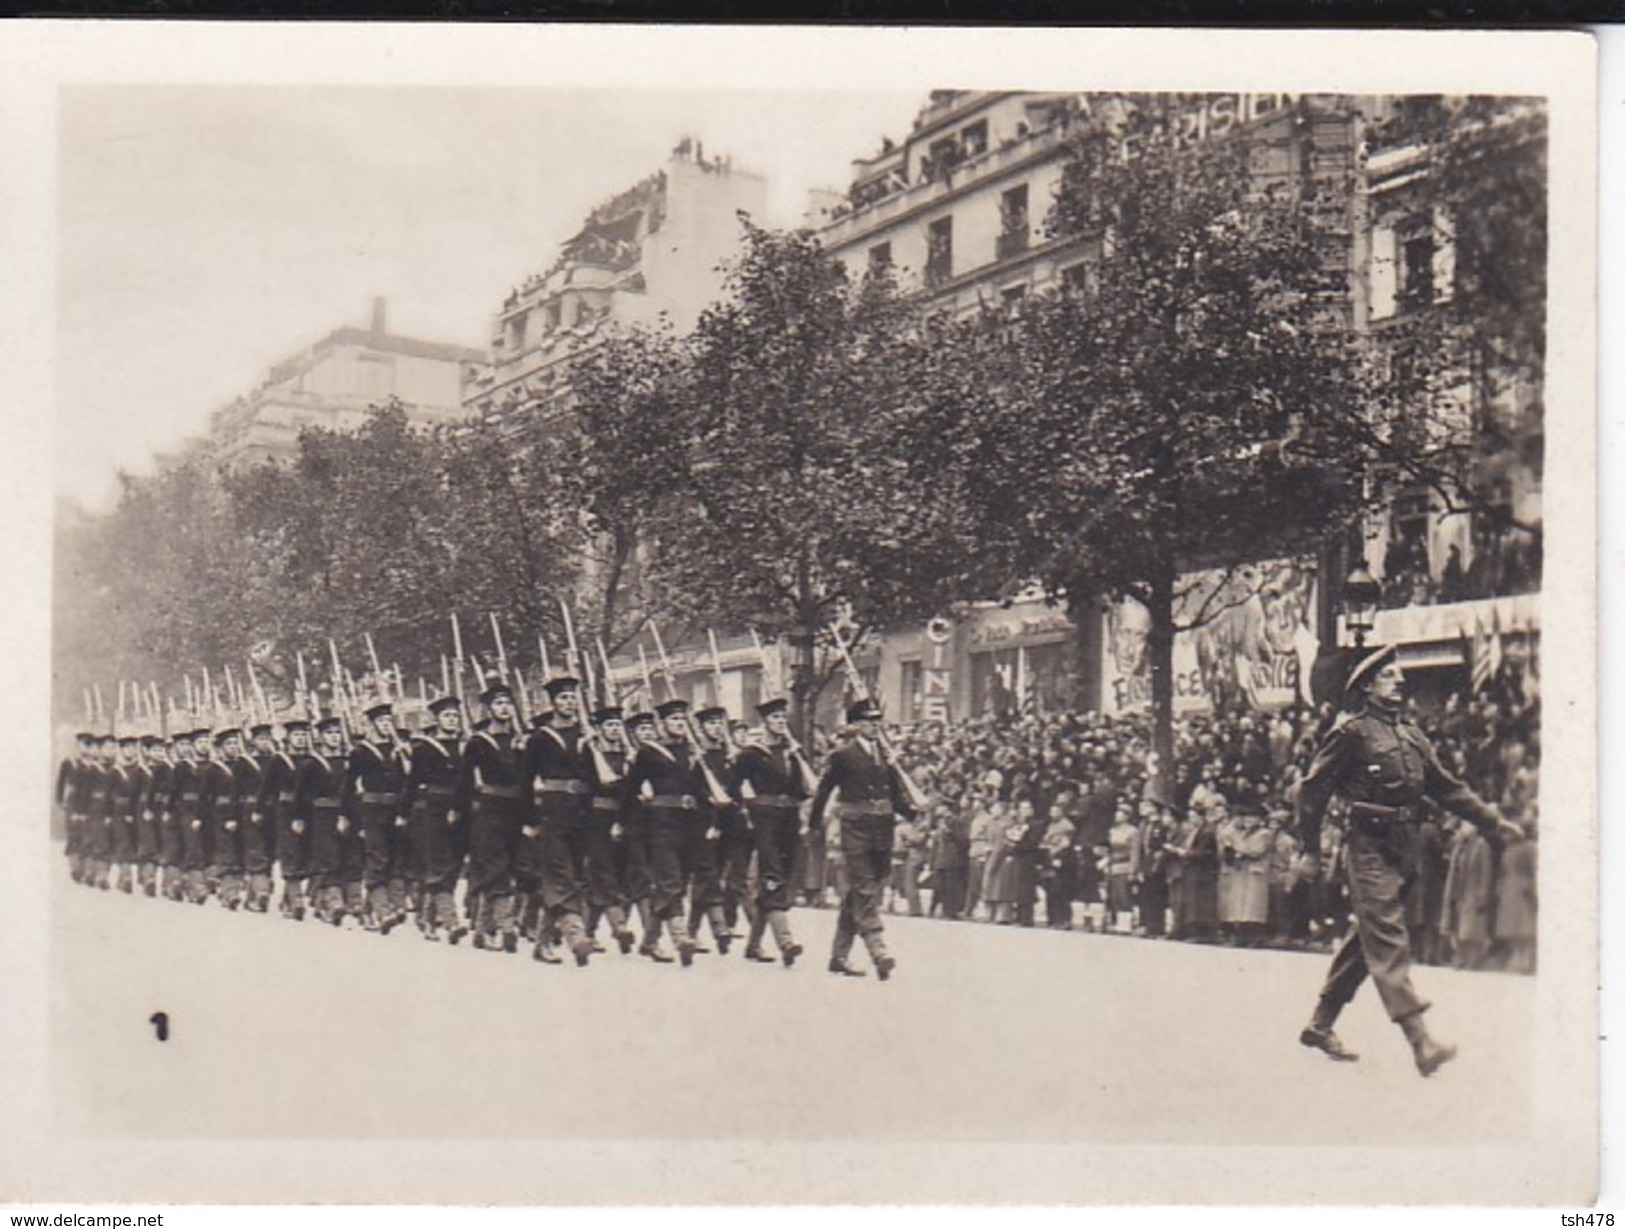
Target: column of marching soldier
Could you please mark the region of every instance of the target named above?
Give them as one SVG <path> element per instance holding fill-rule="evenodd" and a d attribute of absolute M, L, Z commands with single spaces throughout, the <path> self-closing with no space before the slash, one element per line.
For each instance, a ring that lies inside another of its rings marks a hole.
<path fill-rule="evenodd" d="M 513 954 L 525 939 L 537 961 L 560 964 L 566 951 L 580 967 L 605 948 L 594 937 L 602 923 L 622 953 L 690 967 L 708 925 L 718 952 L 728 953 L 740 915 L 749 925 L 743 954 L 752 961 L 775 963 L 763 946 L 769 933 L 786 968 L 803 952 L 788 924 L 801 841 L 806 829 L 836 815 L 847 874 L 829 971 L 862 977 L 848 955 L 860 936 L 882 981 L 896 968 L 884 942 L 879 906 L 889 867 L 895 818 L 915 811 L 870 701 L 848 708 L 849 737 L 817 777 L 789 730 L 787 700 L 759 704 L 762 733 L 736 743 L 727 710 L 713 706 L 694 713 L 678 698 L 628 717 L 618 705 L 586 713 L 581 682 L 565 675 L 546 682 L 552 708 L 524 728 L 509 687 L 494 683 L 478 697 L 483 716 L 465 736 L 463 704 L 451 694 L 427 703 L 423 728 L 407 737 L 388 701 L 365 708 L 365 737 L 352 738 L 340 715 L 270 724 L 190 731 L 167 738 L 78 735 L 78 754 L 61 765 L 57 784 L 72 878 L 83 885 L 202 905 L 213 895 L 226 909 L 269 912 L 279 873 L 281 915 L 388 934 L 413 916 L 422 938 Z M 466 877 L 461 910 L 455 893 Z"/>

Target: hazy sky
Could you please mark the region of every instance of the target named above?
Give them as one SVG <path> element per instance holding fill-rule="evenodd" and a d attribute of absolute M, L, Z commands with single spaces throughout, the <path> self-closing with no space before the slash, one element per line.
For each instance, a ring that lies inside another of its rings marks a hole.
<path fill-rule="evenodd" d="M 593 205 L 656 169 L 685 132 L 770 180 L 775 225 L 799 222 L 809 187 L 844 187 L 851 157 L 873 153 L 883 134 L 901 135 L 924 100 L 923 92 L 672 92 L 417 88 L 148 87 L 72 87 L 62 92 L 58 149 L 57 493 L 99 508 L 111 501 L 117 467 L 144 470 L 152 456 L 205 429 L 208 412 L 255 386 L 270 365 L 340 326 L 366 324 L 374 294 L 387 297 L 390 330 L 484 348 L 492 316 L 511 286 L 545 266 Z"/>

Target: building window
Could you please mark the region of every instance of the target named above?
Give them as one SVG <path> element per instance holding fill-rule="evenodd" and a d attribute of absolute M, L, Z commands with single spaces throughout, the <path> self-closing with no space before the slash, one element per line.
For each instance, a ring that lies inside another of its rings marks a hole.
<path fill-rule="evenodd" d="M 963 157 L 968 159 L 978 156 L 986 151 L 988 144 L 988 126 L 984 119 L 967 126 L 960 133 L 960 143 Z"/>
<path fill-rule="evenodd" d="M 574 316 L 574 325 L 579 327 L 589 322 L 593 317 L 593 308 L 586 300 L 582 299 L 576 301 Z"/>
<path fill-rule="evenodd" d="M 928 288 L 934 288 L 944 284 L 953 276 L 953 219 L 950 215 L 931 222 L 927 232 L 927 258 L 925 270 L 925 281 Z"/>
<path fill-rule="evenodd" d="M 892 266 L 892 248 L 890 242 L 883 242 L 871 246 L 868 251 L 868 272 L 872 275 L 879 275 L 890 270 Z"/>
<path fill-rule="evenodd" d="M 996 258 L 1006 259 L 1028 250 L 1030 231 L 1028 201 L 1028 185 L 1023 184 L 1003 192 L 1000 199 L 1000 230 L 996 243 Z"/>
<path fill-rule="evenodd" d="M 1019 319 L 1024 307 L 1027 289 L 1025 284 L 1004 288 L 1000 293 L 1000 306 L 1001 314 L 1005 320 L 1010 321 Z"/>
<path fill-rule="evenodd" d="M 924 705 L 924 687 L 923 664 L 918 660 L 901 662 L 901 697 L 898 718 L 902 724 L 913 724 L 922 721 Z"/>
<path fill-rule="evenodd" d="M 558 330 L 562 322 L 562 308 L 560 302 L 556 299 L 549 302 L 546 306 L 545 312 L 546 330 L 550 333 Z"/>
<path fill-rule="evenodd" d="M 1399 302 L 1406 308 L 1415 309 L 1434 302 L 1434 277 L 1435 243 L 1430 224 L 1401 231 L 1398 237 L 1397 289 Z"/>
<path fill-rule="evenodd" d="M 1097 281 L 1095 271 L 1084 261 L 1062 269 L 1060 276 L 1062 294 L 1069 298 L 1092 298 L 1096 289 Z"/>

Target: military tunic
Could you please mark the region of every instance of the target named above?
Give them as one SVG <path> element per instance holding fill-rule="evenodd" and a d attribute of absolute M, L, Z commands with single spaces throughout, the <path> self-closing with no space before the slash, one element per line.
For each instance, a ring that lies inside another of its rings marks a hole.
<path fill-rule="evenodd" d="M 1441 764 L 1431 743 L 1418 727 L 1401 715 L 1372 706 L 1332 728 L 1300 786 L 1297 818 L 1305 849 L 1318 850 L 1322 816 L 1334 793 L 1348 802 L 1349 826 L 1346 843 L 1349 891 L 1357 923 L 1335 955 L 1321 994 L 1327 1006 L 1339 1009 L 1350 1001 L 1369 972 L 1391 1019 L 1401 1020 L 1426 1010 L 1429 1004 L 1416 993 L 1409 976 L 1412 956 L 1406 920 L 1407 898 L 1417 885 L 1418 834 L 1425 799 L 1463 818 L 1494 838 L 1499 816 Z"/>
<path fill-rule="evenodd" d="M 800 846 L 799 807 L 809 797 L 786 740 L 748 747 L 742 749 L 736 764 L 736 778 L 743 794 L 746 784 L 753 795 L 746 800 L 757 861 L 757 907 L 765 912 L 788 911 L 793 903 L 793 887 L 797 880 L 796 857 Z"/>
<path fill-rule="evenodd" d="M 478 906 L 478 930 L 486 937 L 500 932 L 506 938 L 514 926 L 513 901 L 520 821 L 519 798 L 519 760 L 524 746 L 516 732 L 485 730 L 475 733 L 465 746 L 454 806 L 459 815 L 470 816 L 468 889 Z"/>
<path fill-rule="evenodd" d="M 351 810 L 357 821 L 362 877 L 373 918 L 380 921 L 392 913 L 401 914 L 406 908 L 405 876 L 408 859 L 405 820 L 405 779 L 410 762 L 408 749 L 399 744 L 371 740 L 358 743 L 349 757 L 346 793 Z"/>
<path fill-rule="evenodd" d="M 405 807 L 421 876 L 426 920 L 430 925 L 455 927 L 457 923 L 454 896 L 466 852 L 469 824 L 453 807 L 461 766 L 461 752 L 455 740 L 448 740 L 437 733 L 416 735 L 412 742 L 405 791 Z"/>
<path fill-rule="evenodd" d="M 627 780 L 628 797 L 641 797 L 647 786 L 648 844 L 651 879 L 650 904 L 654 919 L 669 922 L 683 917 L 685 893 L 698 868 L 703 875 L 708 827 L 699 809 L 704 788 L 701 774 L 691 746 L 685 742 L 653 742 L 640 745 Z"/>
<path fill-rule="evenodd" d="M 523 828 L 535 834 L 521 837 L 521 845 L 540 885 L 541 902 L 550 923 L 569 917 L 585 918 L 587 911 L 587 856 L 589 840 L 588 799 L 591 792 L 589 759 L 582 726 L 547 725 L 533 732 L 525 745 L 520 773 Z"/>

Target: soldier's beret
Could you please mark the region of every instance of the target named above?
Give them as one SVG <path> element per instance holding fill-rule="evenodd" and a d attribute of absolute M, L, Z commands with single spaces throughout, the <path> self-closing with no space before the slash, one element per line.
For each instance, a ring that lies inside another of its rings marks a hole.
<path fill-rule="evenodd" d="M 343 720 L 338 714 L 324 714 L 315 724 L 315 728 L 319 731 L 325 731 L 333 729 L 343 729 Z"/>
<path fill-rule="evenodd" d="M 239 727 L 231 726 L 221 728 L 213 734 L 214 742 L 221 743 L 233 737 L 241 737 L 242 731 Z"/>
<path fill-rule="evenodd" d="M 566 691 L 579 690 L 581 686 L 580 679 L 567 675 L 561 675 L 548 680 L 543 686 L 550 699 Z"/>
<path fill-rule="evenodd" d="M 622 721 L 624 717 L 624 709 L 618 705 L 607 705 L 596 709 L 592 714 L 592 720 L 594 724 L 601 724 L 612 721 Z"/>
<path fill-rule="evenodd" d="M 394 717 L 393 705 L 387 701 L 380 701 L 371 705 L 363 711 L 367 719 L 375 721 L 382 717 Z"/>
<path fill-rule="evenodd" d="M 310 721 L 302 719 L 294 719 L 283 722 L 283 729 L 286 734 L 290 734 L 296 732 L 308 732 L 311 728 Z"/>
<path fill-rule="evenodd" d="M 129 747 L 138 746 L 140 741 L 138 736 L 132 735 L 121 736 L 117 739 L 118 745 L 122 747 Z"/>
<path fill-rule="evenodd" d="M 719 706 L 710 706 L 696 712 L 695 717 L 697 722 L 704 723 L 727 719 L 728 714 L 726 708 Z"/>
<path fill-rule="evenodd" d="M 165 740 L 155 735 L 145 735 L 140 740 L 141 746 L 149 749 L 162 746 Z"/>
<path fill-rule="evenodd" d="M 93 744 L 97 739 L 97 735 L 91 732 L 85 731 L 81 731 L 75 734 L 76 741 L 86 744 Z"/>
<path fill-rule="evenodd" d="M 260 722 L 252 725 L 249 729 L 249 735 L 254 738 L 267 737 L 271 736 L 273 732 L 273 727 L 268 723 Z"/>
<path fill-rule="evenodd" d="M 455 695 L 445 695 L 430 701 L 427 707 L 429 712 L 436 715 L 448 709 L 453 709 L 459 707 L 459 701 Z"/>
<path fill-rule="evenodd" d="M 774 697 L 763 701 L 756 706 L 758 714 L 764 719 L 775 714 L 785 712 L 789 709 L 790 703 L 786 697 Z"/>
<path fill-rule="evenodd" d="M 491 686 L 482 692 L 479 698 L 483 705 L 489 706 L 500 698 L 513 699 L 513 692 L 507 684 L 498 683 Z"/>
<path fill-rule="evenodd" d="M 655 714 L 647 711 L 641 711 L 627 719 L 626 724 L 629 731 L 644 727 L 652 727 L 655 723 Z"/>
<path fill-rule="evenodd" d="M 1373 680 L 1378 672 L 1388 664 L 1397 660 L 1397 648 L 1391 645 L 1377 649 L 1360 660 L 1351 671 L 1345 684 L 1345 695 L 1351 697 L 1356 695 Z"/>
<path fill-rule="evenodd" d="M 656 706 L 656 711 L 659 717 L 663 719 L 677 715 L 686 715 L 690 709 L 687 701 L 677 698 L 672 698 Z"/>

